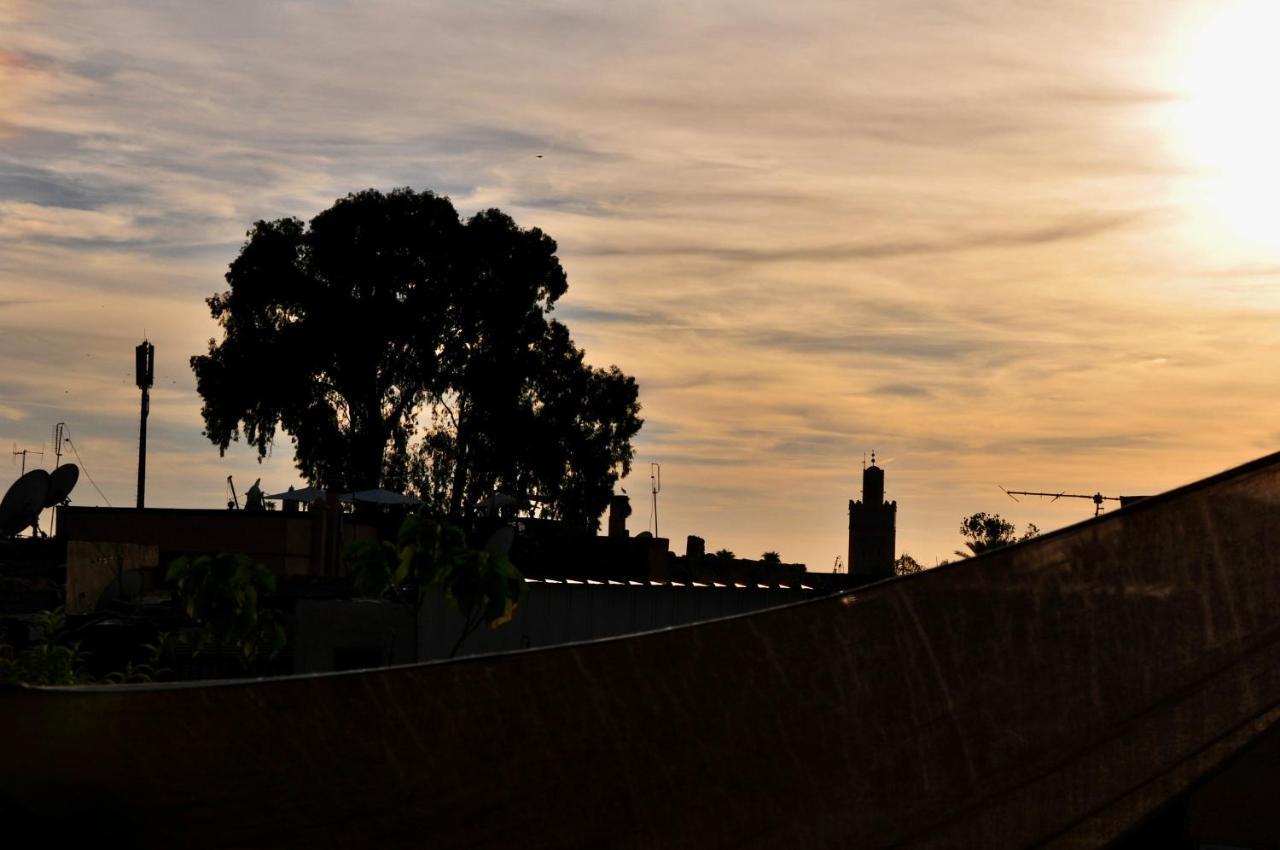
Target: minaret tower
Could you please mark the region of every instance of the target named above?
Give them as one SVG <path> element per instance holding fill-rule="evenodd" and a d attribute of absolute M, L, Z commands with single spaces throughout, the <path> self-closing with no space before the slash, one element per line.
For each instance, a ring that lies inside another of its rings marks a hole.
<path fill-rule="evenodd" d="M 884 471 L 876 465 L 873 451 L 870 466 L 863 466 L 862 501 L 849 501 L 849 530 L 848 575 L 862 583 L 892 577 L 894 573 L 896 522 L 896 502 L 884 502 Z"/>

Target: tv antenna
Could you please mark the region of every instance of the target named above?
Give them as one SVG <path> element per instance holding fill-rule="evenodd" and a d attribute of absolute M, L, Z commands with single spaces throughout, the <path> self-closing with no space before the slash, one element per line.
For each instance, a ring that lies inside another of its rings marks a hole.
<path fill-rule="evenodd" d="M 61 465 L 60 461 L 62 454 L 62 444 L 66 436 L 66 422 L 59 422 L 54 426 L 53 435 L 53 449 L 55 457 L 54 470 L 55 474 Z M 49 534 L 53 536 L 56 520 L 56 511 L 50 514 L 50 525 Z M 77 480 L 78 478 L 78 468 L 75 474 Z M 70 486 L 74 486 L 74 482 Z"/>
<path fill-rule="evenodd" d="M 54 470 L 60 466 L 60 459 L 62 455 L 62 447 L 63 443 L 67 438 L 65 422 L 57 422 L 54 428 L 53 437 L 53 449 L 55 456 Z"/>
<path fill-rule="evenodd" d="M 656 462 L 651 462 L 650 466 L 651 470 L 651 485 L 653 528 L 653 534 L 656 539 L 659 536 L 658 531 L 658 496 L 661 490 L 660 464 Z"/>
<path fill-rule="evenodd" d="M 25 465 L 27 460 L 27 456 L 31 454 L 43 457 L 44 452 L 27 449 L 18 449 L 14 442 L 12 453 L 13 456 L 22 456 L 20 476 L 26 474 Z"/>
<path fill-rule="evenodd" d="M 1103 511 L 1103 501 L 1127 501 L 1128 497 L 1105 496 L 1098 492 L 1092 495 L 1061 492 L 1010 491 L 1002 487 L 999 488 L 1015 501 L 1019 501 L 1016 497 L 1020 495 L 1027 496 L 1048 497 L 1052 502 L 1062 498 L 1070 498 L 1089 499 L 1095 504 L 1095 518 Z"/>

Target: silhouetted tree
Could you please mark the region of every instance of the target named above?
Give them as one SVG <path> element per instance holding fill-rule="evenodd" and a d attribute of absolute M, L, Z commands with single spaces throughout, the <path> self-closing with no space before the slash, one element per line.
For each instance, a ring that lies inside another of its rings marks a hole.
<path fill-rule="evenodd" d="M 779 553 L 775 551 L 767 551 L 761 555 L 760 560 L 762 563 L 770 565 L 779 565 L 782 563 L 781 558 Z"/>
<path fill-rule="evenodd" d="M 736 557 L 735 553 L 730 550 L 724 549 L 720 549 L 713 553 L 712 558 L 727 561 L 733 561 Z"/>
<path fill-rule="evenodd" d="M 633 452 L 630 441 L 640 426 L 637 383 L 617 368 L 596 369 L 583 364 L 583 352 L 574 346 L 564 325 L 549 320 L 540 339 L 513 347 L 525 350 L 524 363 L 498 366 L 484 359 L 473 369 L 465 363 L 456 387 L 436 406 L 431 429 L 413 457 L 409 475 L 427 504 L 440 513 L 464 517 L 488 495 L 498 491 L 532 499 L 544 517 L 562 520 L 586 530 L 595 530 L 619 477 L 628 473 Z"/>
<path fill-rule="evenodd" d="M 594 528 L 616 481 L 630 470 L 631 440 L 640 427 L 637 385 L 615 367 L 605 370 L 587 367 L 564 326 L 546 316 L 568 285 L 552 239 L 536 228 L 525 230 L 493 208 L 462 222 L 448 198 L 405 188 L 385 194 L 371 189 L 345 197 L 306 224 L 294 218 L 257 222 L 226 276 L 230 288 L 207 301 L 225 336 L 191 361 L 204 402 L 205 434 L 223 451 L 242 434 L 265 457 L 279 426 L 292 438 L 300 471 L 315 485 L 341 490 L 414 484 L 437 512 L 466 517 L 481 499 L 497 490 L 534 498 L 545 514 Z"/>
<path fill-rule="evenodd" d="M 900 576 L 914 574 L 922 571 L 923 567 L 918 561 L 908 554 L 904 553 L 895 560 L 894 567 L 894 574 Z"/>
<path fill-rule="evenodd" d="M 961 523 L 960 532 L 966 539 L 965 544 L 969 552 L 957 550 L 955 554 L 965 557 L 978 554 L 1036 536 L 1040 532 L 1034 524 L 1028 524 L 1027 529 L 1022 537 L 1018 537 L 1016 526 L 999 515 L 980 512 L 964 518 Z"/>

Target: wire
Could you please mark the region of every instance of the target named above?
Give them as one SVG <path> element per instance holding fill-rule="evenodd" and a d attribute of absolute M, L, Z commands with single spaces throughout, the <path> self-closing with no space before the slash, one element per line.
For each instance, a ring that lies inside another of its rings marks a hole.
<path fill-rule="evenodd" d="M 71 446 L 72 450 L 76 457 L 81 469 L 101 498 L 106 502 L 108 507 L 113 507 L 109 500 L 98 486 L 89 473 L 73 441 L 64 428 L 64 441 Z"/>

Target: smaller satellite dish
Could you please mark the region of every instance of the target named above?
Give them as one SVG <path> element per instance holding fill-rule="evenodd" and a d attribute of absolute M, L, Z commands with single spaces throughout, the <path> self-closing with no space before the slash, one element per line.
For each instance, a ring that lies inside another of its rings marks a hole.
<path fill-rule="evenodd" d="M 46 508 L 55 506 L 65 501 L 78 481 L 79 469 L 75 464 L 68 463 L 57 468 L 50 475 L 49 489 L 45 497 L 44 506 Z"/>
<path fill-rule="evenodd" d="M 8 537 L 36 524 L 40 513 L 44 506 L 50 483 L 50 474 L 41 468 L 26 473 L 14 482 L 0 501 L 0 537 Z"/>

